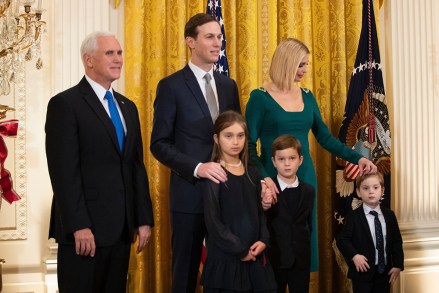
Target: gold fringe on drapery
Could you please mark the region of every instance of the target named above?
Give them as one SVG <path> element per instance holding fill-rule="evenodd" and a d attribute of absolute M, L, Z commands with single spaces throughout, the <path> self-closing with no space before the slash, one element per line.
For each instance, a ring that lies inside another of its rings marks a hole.
<path fill-rule="evenodd" d="M 243 112 L 251 90 L 260 86 L 268 80 L 268 70 L 272 54 L 278 42 L 287 37 L 298 37 L 311 49 L 309 71 L 301 85 L 312 90 L 318 101 L 323 118 L 333 133 L 337 135 L 342 120 L 351 71 L 353 67 L 361 28 L 361 0 L 222 0 L 222 9 L 225 26 L 228 58 L 231 77 L 237 81 Z M 149 177 L 155 219 L 152 240 L 145 251 L 138 255 L 132 253 L 129 272 L 128 292 L 171 292 L 171 232 L 169 214 L 169 170 L 155 160 L 149 150 L 156 86 L 159 80 L 183 67 L 188 61 L 189 54 L 184 42 L 183 32 L 186 21 L 193 15 L 206 10 L 206 1 L 192 0 L 182 1 L 160 0 L 125 0 L 124 4 L 125 14 L 125 94 L 137 104 L 141 121 L 146 166 Z M 336 263 L 332 247 L 334 235 L 333 206 L 335 179 L 335 158 L 319 146 L 311 134 L 310 145 L 316 169 L 319 189 L 318 200 L 319 257 L 320 263 L 319 273 L 313 273 L 310 292 L 344 292 L 345 279 Z"/>

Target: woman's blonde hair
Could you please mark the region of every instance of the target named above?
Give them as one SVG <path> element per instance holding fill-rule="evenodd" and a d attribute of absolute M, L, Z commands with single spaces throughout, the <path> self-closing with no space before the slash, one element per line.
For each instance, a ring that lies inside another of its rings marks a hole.
<path fill-rule="evenodd" d="M 294 81 L 298 68 L 304 57 L 310 53 L 309 49 L 304 43 L 297 39 L 293 38 L 287 38 L 279 43 L 273 55 L 272 60 L 270 67 L 269 74 L 271 79 L 276 86 L 281 90 L 290 90 Z"/>

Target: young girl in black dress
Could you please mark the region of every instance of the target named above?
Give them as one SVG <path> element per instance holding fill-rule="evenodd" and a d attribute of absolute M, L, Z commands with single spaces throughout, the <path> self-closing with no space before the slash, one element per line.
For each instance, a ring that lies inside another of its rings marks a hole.
<path fill-rule="evenodd" d="M 270 191 L 261 182 L 261 178 L 256 167 L 248 166 L 248 135 L 245 121 L 241 114 L 231 111 L 226 111 L 219 115 L 214 126 L 214 147 L 211 161 L 220 162 L 227 174 L 227 182 L 218 184 L 211 181 L 206 181 L 206 190 L 204 196 L 204 212 L 207 230 L 207 254 L 203 269 L 202 280 L 205 293 L 218 292 L 276 292 L 276 284 L 272 268 L 265 256 L 264 251 L 268 244 L 269 234 L 261 204 L 261 198 L 271 198 Z"/>

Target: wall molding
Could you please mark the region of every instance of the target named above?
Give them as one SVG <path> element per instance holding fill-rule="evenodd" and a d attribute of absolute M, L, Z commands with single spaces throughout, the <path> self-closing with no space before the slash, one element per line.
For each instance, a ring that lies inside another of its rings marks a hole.
<path fill-rule="evenodd" d="M 13 179 L 14 189 L 21 199 L 13 203 L 15 206 L 15 223 L 13 227 L 0 227 L 0 241 L 7 240 L 16 240 L 27 239 L 27 211 L 26 188 L 26 93 L 25 84 L 26 80 L 25 67 L 25 63 L 24 61 L 17 66 L 17 71 L 15 75 L 14 94 L 15 119 L 19 120 L 18 132 L 16 138 L 14 138 L 14 148 L 12 153 L 11 150 L 7 160 L 14 160 L 14 172 L 11 173 Z"/>

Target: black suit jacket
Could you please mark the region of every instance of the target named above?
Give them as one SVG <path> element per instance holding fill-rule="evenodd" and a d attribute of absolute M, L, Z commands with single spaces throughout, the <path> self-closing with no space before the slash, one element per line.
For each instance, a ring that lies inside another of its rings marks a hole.
<path fill-rule="evenodd" d="M 186 65 L 183 69 L 161 80 L 158 85 L 154 107 L 154 118 L 150 149 L 156 159 L 171 169 L 170 190 L 170 201 L 171 211 L 188 213 L 203 214 L 202 196 L 203 188 L 199 181 L 193 175 L 197 164 L 210 161 L 211 154 L 213 147 L 213 124 L 207 104 L 196 78 L 190 67 Z M 233 110 L 241 113 L 237 86 L 233 80 L 221 74 L 214 73 L 215 81 L 218 95 L 219 111 Z"/>
<path fill-rule="evenodd" d="M 300 181 L 299 185 L 296 190 L 300 194 L 296 200 L 296 204 L 292 208 L 287 205 L 286 197 L 288 188 L 278 194 L 278 202 L 274 205 L 266 212 L 268 225 L 270 233 L 270 239 L 271 246 L 268 250 L 272 267 L 286 269 L 293 267 L 299 270 L 310 270 L 310 241 L 312 226 L 312 213 L 315 195 L 315 191 L 314 187 L 304 182 Z M 273 178 L 279 191 L 280 187 L 277 178 Z"/>
<path fill-rule="evenodd" d="M 362 205 L 346 217 L 345 224 L 336 239 L 338 248 L 343 255 L 349 267 L 348 273 L 347 277 L 355 280 L 368 281 L 372 280 L 375 273 L 375 248 L 371 232 Z M 404 270 L 404 257 L 402 245 L 402 239 L 396 217 L 393 211 L 381 205 L 381 210 L 385 219 L 387 232 L 386 239 L 386 248 L 387 259 L 386 274 L 393 266 Z M 352 259 L 357 253 L 366 257 L 371 268 L 366 272 L 357 272 Z"/>
<path fill-rule="evenodd" d="M 127 130 L 123 152 L 120 151 L 114 126 L 109 116 L 90 85 L 84 77 L 79 84 L 53 97 L 48 104 L 46 123 L 46 152 L 50 178 L 54 194 L 49 235 L 62 244 L 74 244 L 73 232 L 85 228 L 91 228 L 97 246 L 106 246 L 114 244 L 120 237 L 126 226 L 132 240 L 135 227 L 143 225 L 153 226 L 153 216 L 147 176 L 143 162 L 142 142 L 137 109 L 134 103 L 116 92 L 114 94 L 125 120 Z"/>

